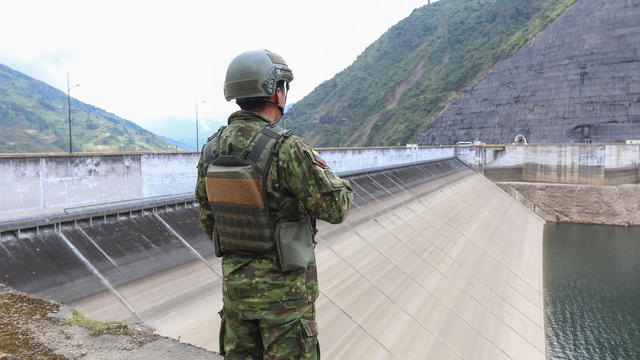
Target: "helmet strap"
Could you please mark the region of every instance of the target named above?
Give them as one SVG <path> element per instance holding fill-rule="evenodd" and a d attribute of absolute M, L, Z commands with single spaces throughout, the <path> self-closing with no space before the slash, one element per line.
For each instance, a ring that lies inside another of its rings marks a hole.
<path fill-rule="evenodd" d="M 278 104 L 269 100 L 267 100 L 264 102 L 277 106 L 281 113 L 281 116 L 285 115 L 284 114 L 284 108 Z"/>

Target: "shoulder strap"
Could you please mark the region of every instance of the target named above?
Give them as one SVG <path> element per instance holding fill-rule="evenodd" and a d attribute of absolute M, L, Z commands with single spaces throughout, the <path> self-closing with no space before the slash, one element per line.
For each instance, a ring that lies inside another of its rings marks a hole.
<path fill-rule="evenodd" d="M 261 132 L 266 135 L 271 137 L 275 139 L 279 139 L 282 137 L 287 137 L 293 134 L 293 130 L 289 129 L 285 129 L 275 124 L 270 124 L 263 128 Z"/>
<path fill-rule="evenodd" d="M 218 129 L 218 131 L 208 138 L 206 143 L 202 151 L 205 158 L 205 162 L 211 163 L 218 157 L 220 153 L 219 146 L 219 139 L 222 132 L 227 126 L 223 126 Z"/>
<path fill-rule="evenodd" d="M 265 174 L 269 167 L 273 158 L 274 152 L 285 139 L 293 134 L 293 130 L 284 129 L 274 124 L 266 125 L 259 133 L 258 132 L 243 151 L 243 157 L 250 161 L 260 168 L 263 174 Z"/>

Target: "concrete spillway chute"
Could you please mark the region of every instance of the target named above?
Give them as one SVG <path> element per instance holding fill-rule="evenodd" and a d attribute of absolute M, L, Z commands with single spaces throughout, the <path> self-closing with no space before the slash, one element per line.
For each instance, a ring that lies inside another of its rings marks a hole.
<path fill-rule="evenodd" d="M 354 204 L 345 223 L 335 226 L 320 224 L 319 243 L 316 250 L 321 294 L 316 303 L 323 356 L 332 359 L 367 359 L 372 358 L 407 359 L 424 358 L 455 359 L 543 359 L 545 351 L 543 321 L 541 258 L 542 221 L 487 180 L 455 158 L 341 174 L 350 180 L 354 189 Z M 76 218 L 58 219 L 55 231 L 49 226 L 41 227 L 38 235 L 33 227 L 21 228 L 20 239 L 6 226 L 0 243 L 0 276 L 13 287 L 67 302 L 91 318 L 134 320 L 124 301 L 148 324 L 161 334 L 217 351 L 219 317 L 216 312 L 222 307 L 221 280 L 219 276 L 220 260 L 214 257 L 211 242 L 199 228 L 198 211 L 195 202 L 182 200 L 178 206 L 167 205 L 126 210 L 132 215 L 116 217 L 115 213 L 99 215 L 100 221 L 90 221 L 76 214 Z M 101 275 L 97 277 L 61 239 L 60 233 Z M 104 285 L 106 281 L 123 300 L 119 301 Z M 515 242 L 513 233 L 522 234 Z M 350 339 L 348 345 L 339 339 Z"/>

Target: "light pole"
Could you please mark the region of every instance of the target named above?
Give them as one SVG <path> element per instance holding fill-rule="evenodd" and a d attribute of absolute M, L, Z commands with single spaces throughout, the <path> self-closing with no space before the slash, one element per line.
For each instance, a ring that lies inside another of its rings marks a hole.
<path fill-rule="evenodd" d="M 68 115 L 69 135 L 69 153 L 72 153 L 72 137 L 71 122 L 70 91 L 69 73 L 67 73 L 67 79 L 68 99 Z M 75 88 L 79 86 L 79 84 L 77 84 L 73 87 Z"/>
<path fill-rule="evenodd" d="M 198 116 L 198 101 L 196 101 L 196 117 L 195 115 L 196 123 L 196 151 L 200 150 L 199 149 L 199 135 Z M 203 100 L 200 102 L 204 103 L 207 101 Z"/>

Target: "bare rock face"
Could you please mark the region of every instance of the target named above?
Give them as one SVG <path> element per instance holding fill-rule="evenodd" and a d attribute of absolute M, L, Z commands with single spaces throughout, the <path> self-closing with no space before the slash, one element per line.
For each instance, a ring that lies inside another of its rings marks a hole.
<path fill-rule="evenodd" d="M 418 143 L 422 145 L 449 144 L 477 139 L 487 143 L 512 143 L 517 134 L 524 135 L 529 142 L 618 142 L 630 139 L 640 139 L 640 0 L 580 0 L 531 42 L 497 67 L 483 80 L 466 90 L 448 103 L 440 117 L 419 136 Z"/>
<path fill-rule="evenodd" d="M 640 184 L 628 184 L 612 186 L 578 185 L 562 184 L 513 182 L 497 184 L 511 195 L 548 221 L 594 224 L 617 225 L 640 225 Z"/>

